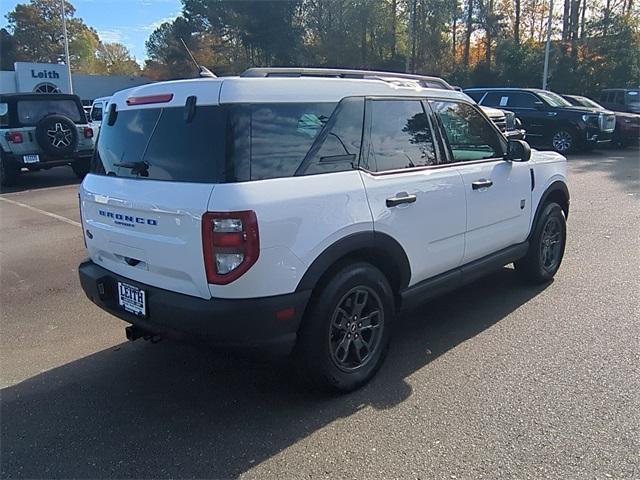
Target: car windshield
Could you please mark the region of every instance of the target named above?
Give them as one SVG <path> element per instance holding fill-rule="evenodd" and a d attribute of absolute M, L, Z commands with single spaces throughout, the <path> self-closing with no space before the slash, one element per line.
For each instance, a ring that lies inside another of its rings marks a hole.
<path fill-rule="evenodd" d="M 536 93 L 552 107 L 572 107 L 571 103 L 566 100 L 559 95 L 552 92 L 544 91 L 537 91 Z"/>
<path fill-rule="evenodd" d="M 578 102 L 581 105 L 587 107 L 600 109 L 604 109 L 605 108 L 596 102 L 586 97 L 574 97 Z"/>
<path fill-rule="evenodd" d="M 69 99 L 62 100 L 44 99 L 34 99 L 32 100 L 20 100 L 17 104 L 17 113 L 20 124 L 31 126 L 35 125 L 43 118 L 50 115 L 62 115 L 67 117 L 75 123 L 84 123 L 84 115 L 77 103 L 73 100 Z"/>

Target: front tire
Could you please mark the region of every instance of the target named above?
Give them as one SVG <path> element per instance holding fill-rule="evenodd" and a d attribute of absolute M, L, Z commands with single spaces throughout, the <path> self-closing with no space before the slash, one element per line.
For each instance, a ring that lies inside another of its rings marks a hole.
<path fill-rule="evenodd" d="M 525 257 L 515 263 L 516 271 L 531 283 L 537 284 L 551 281 L 561 265 L 566 243 L 566 219 L 563 211 L 558 203 L 550 202 L 544 206 L 531 237 L 528 251 Z"/>
<path fill-rule="evenodd" d="M 576 138 L 574 134 L 569 130 L 565 129 L 561 129 L 554 132 L 551 143 L 554 150 L 559 153 L 563 155 L 573 152 L 576 148 Z"/>
<path fill-rule="evenodd" d="M 352 391 L 364 385 L 374 376 L 384 360 L 388 347 L 391 327 L 395 316 L 394 296 L 388 281 L 381 271 L 367 263 L 360 262 L 346 265 L 336 271 L 327 282 L 315 292 L 300 330 L 297 344 L 293 353 L 293 360 L 302 379 L 321 389 L 342 392 Z"/>

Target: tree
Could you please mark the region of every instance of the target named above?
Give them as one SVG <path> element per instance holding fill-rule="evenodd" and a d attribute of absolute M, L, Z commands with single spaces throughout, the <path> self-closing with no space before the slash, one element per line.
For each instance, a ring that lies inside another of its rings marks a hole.
<path fill-rule="evenodd" d="M 99 46 L 97 53 L 97 61 L 99 62 L 104 73 L 111 75 L 140 75 L 140 67 L 125 46 L 119 43 L 104 43 Z"/>
<path fill-rule="evenodd" d="M 12 70 L 14 64 L 17 59 L 16 54 L 16 44 L 14 39 L 12 35 L 3 27 L 0 31 L 0 70 Z"/>
<path fill-rule="evenodd" d="M 15 9 L 7 14 L 8 26 L 13 35 L 16 46 L 16 56 L 18 60 L 51 63 L 57 63 L 63 60 L 63 51 L 61 5 L 60 0 L 31 0 L 30 4 L 17 4 Z M 70 50 L 71 66 L 74 71 L 85 71 L 91 67 L 99 41 L 97 33 L 85 25 L 81 19 L 74 18 L 75 8 L 69 3 L 65 1 L 65 9 Z"/>

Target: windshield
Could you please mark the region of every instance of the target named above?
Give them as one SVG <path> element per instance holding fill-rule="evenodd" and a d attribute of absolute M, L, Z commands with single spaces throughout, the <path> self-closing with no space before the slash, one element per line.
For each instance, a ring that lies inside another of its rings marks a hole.
<path fill-rule="evenodd" d="M 559 95 L 552 92 L 544 91 L 537 91 L 536 93 L 552 107 L 572 107 L 571 103 L 566 100 Z"/>
<path fill-rule="evenodd" d="M 604 109 L 605 108 L 596 102 L 586 97 L 575 97 L 580 105 L 587 107 L 600 109 Z"/>
<path fill-rule="evenodd" d="M 51 115 L 62 115 L 67 117 L 75 123 L 84 123 L 84 113 L 75 101 L 71 99 L 67 100 L 47 99 L 43 99 L 23 100 L 19 100 L 17 104 L 17 113 L 20 124 L 31 126 L 36 125 L 43 117 Z"/>

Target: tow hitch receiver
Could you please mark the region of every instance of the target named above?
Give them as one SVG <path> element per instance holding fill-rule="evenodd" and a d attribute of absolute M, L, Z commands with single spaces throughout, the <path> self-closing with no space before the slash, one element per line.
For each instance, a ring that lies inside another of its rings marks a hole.
<path fill-rule="evenodd" d="M 134 341 L 142 337 L 144 340 L 151 341 L 151 343 L 157 343 L 162 340 L 161 336 L 138 327 L 133 325 L 125 327 L 125 331 L 126 337 L 129 341 Z"/>

